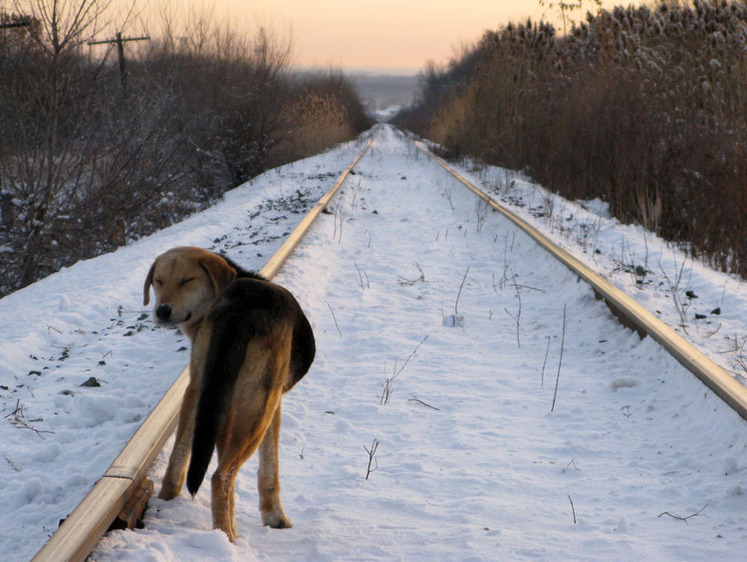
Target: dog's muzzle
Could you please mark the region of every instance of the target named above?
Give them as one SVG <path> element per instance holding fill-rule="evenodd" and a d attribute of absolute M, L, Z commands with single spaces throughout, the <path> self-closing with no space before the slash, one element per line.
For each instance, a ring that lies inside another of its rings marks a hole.
<path fill-rule="evenodd" d="M 192 316 L 192 311 L 188 312 L 184 318 L 179 318 L 177 313 L 176 318 L 172 307 L 168 304 L 161 304 L 155 310 L 155 314 L 157 323 L 166 326 L 170 326 L 188 322 Z"/>
<path fill-rule="evenodd" d="M 162 304 L 156 308 L 155 313 L 157 320 L 161 323 L 170 323 L 172 314 L 172 309 L 170 305 L 166 304 Z"/>

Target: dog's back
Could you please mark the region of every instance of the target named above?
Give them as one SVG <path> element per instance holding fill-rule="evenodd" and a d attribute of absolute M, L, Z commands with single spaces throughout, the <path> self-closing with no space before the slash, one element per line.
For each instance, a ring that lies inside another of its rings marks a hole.
<path fill-rule="evenodd" d="M 257 400 L 267 400 L 267 395 L 277 393 L 278 397 L 292 388 L 307 372 L 315 356 L 315 343 L 310 324 L 294 297 L 286 290 L 226 260 L 237 272 L 237 279 L 228 286 L 216 300 L 208 313 L 200 336 L 210 340 L 194 343 L 199 356 L 194 365 L 202 367 L 202 387 L 196 413 L 192 452 L 187 478 L 188 490 L 193 496 L 200 487 L 211 458 L 215 443 L 226 437 L 222 435 L 232 410 L 231 404 L 239 377 L 243 396 L 246 388 L 257 394 Z M 238 416 L 243 414 L 239 405 Z M 256 424 L 265 423 L 258 418 Z M 248 434 L 254 433 L 252 429 L 247 429 Z"/>
<path fill-rule="evenodd" d="M 296 321 L 294 325 L 290 374 L 289 384 L 284 390 L 288 391 L 307 373 L 315 356 L 315 341 L 310 323 L 293 296 L 286 290 L 272 283 L 271 286 L 286 294 L 294 304 L 297 312 Z M 221 256 L 237 273 L 237 279 L 252 279 L 270 282 L 259 274 L 244 269 L 226 256 Z"/>

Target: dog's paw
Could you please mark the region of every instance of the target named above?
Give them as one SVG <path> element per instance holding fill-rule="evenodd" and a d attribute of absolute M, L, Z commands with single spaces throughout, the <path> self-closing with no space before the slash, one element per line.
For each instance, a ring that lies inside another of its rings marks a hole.
<path fill-rule="evenodd" d="M 293 526 L 291 520 L 283 513 L 282 509 L 278 509 L 262 513 L 262 521 L 264 525 L 272 528 L 281 529 L 290 528 Z"/>
<path fill-rule="evenodd" d="M 168 501 L 173 499 L 178 496 L 181 490 L 180 486 L 173 482 L 163 482 L 161 489 L 157 498 Z"/>

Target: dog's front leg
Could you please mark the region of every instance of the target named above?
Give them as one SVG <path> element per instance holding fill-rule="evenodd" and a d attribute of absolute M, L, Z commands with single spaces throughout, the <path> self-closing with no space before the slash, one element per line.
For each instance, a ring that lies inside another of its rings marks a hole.
<path fill-rule="evenodd" d="M 275 528 L 289 528 L 293 526 L 290 520 L 284 513 L 280 499 L 278 444 L 279 440 L 281 420 L 281 406 L 279 402 L 274 414 L 273 420 L 266 433 L 259 448 L 258 490 L 260 501 L 260 510 L 263 524 Z"/>
<path fill-rule="evenodd" d="M 196 407 L 199 396 L 199 384 L 195 377 L 191 376 L 189 384 L 185 392 L 180 411 L 175 441 L 166 472 L 162 481 L 162 486 L 158 497 L 165 500 L 170 500 L 179 495 L 185 483 L 188 465 L 191 454 L 192 441 L 194 432 Z"/>

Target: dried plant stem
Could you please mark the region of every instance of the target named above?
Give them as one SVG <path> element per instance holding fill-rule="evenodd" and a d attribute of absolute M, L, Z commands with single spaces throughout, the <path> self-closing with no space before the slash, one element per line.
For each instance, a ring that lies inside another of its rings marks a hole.
<path fill-rule="evenodd" d="M 431 405 L 425 402 L 414 396 L 413 396 L 407 401 L 419 404 L 431 409 L 438 411 L 440 411 L 440 408 Z"/>
<path fill-rule="evenodd" d="M 362 273 L 356 261 L 354 264 L 359 276 L 359 282 L 362 289 L 370 288 L 370 282 L 366 272 Z"/>
<path fill-rule="evenodd" d="M 551 408 L 551 412 L 554 412 L 556 401 L 559 383 L 560 373 L 562 364 L 564 349 L 564 344 L 566 329 L 566 305 L 564 305 L 563 318 L 563 324 L 560 355 L 558 369 L 555 386 L 552 404 Z"/>
<path fill-rule="evenodd" d="M 547 342 L 547 346 L 541 373 L 541 386 L 544 386 L 544 378 L 545 368 L 547 363 L 547 359 L 549 354 L 550 345 L 551 341 L 551 337 L 550 336 L 546 336 Z"/>
<path fill-rule="evenodd" d="M 506 312 L 514 321 L 516 325 L 516 332 L 517 346 L 521 349 L 520 332 L 520 324 L 522 308 L 521 294 L 520 293 L 519 287 L 516 282 L 516 277 L 513 271 L 511 272 L 513 283 L 518 301 L 518 310 L 515 316 L 506 308 L 503 308 Z"/>
<path fill-rule="evenodd" d="M 573 521 L 574 524 L 577 524 L 577 519 L 574 504 L 570 494 L 568 494 L 568 497 L 572 511 Z"/>
<path fill-rule="evenodd" d="M 670 291 L 675 309 L 680 319 L 680 326 L 687 335 L 687 311 L 689 304 L 683 303 L 682 296 L 680 293 L 680 287 L 684 271 L 687 258 L 685 257 L 680 265 L 677 262 L 675 252 L 673 248 L 673 261 L 675 273 L 674 279 L 670 278 L 660 260 L 659 261 L 659 266 Z"/>
<path fill-rule="evenodd" d="M 398 283 L 401 285 L 413 285 L 418 282 L 425 282 L 425 278 L 424 273 L 421 267 L 418 262 L 414 262 L 414 266 L 415 266 L 421 275 L 417 278 L 412 280 L 409 280 L 401 276 L 398 277 Z"/>
<path fill-rule="evenodd" d="M 375 458 L 376 453 L 379 445 L 379 440 L 375 438 L 372 443 L 370 448 L 364 446 L 364 450 L 369 454 L 368 462 L 365 480 L 368 480 L 371 473 L 378 469 L 378 463 Z"/>
<path fill-rule="evenodd" d="M 342 338 L 342 334 L 339 327 L 335 314 L 330 304 L 328 302 L 327 304 L 328 306 L 332 315 L 335 326 L 340 336 Z"/>
<path fill-rule="evenodd" d="M 672 514 L 668 512 L 664 512 L 658 515 L 658 517 L 667 516 L 678 520 L 683 521 L 687 524 L 688 519 L 698 516 L 708 505 L 707 502 L 701 509 L 694 513 L 687 516 L 680 516 Z"/>
<path fill-rule="evenodd" d="M 387 404 L 391 396 L 393 388 L 393 383 L 405 368 L 409 361 L 417 352 L 420 346 L 430 337 L 427 334 L 418 344 L 399 369 L 397 369 L 396 361 L 393 371 L 393 375 L 390 377 L 386 377 L 384 382 L 382 394 L 380 398 L 380 404 L 383 405 Z"/>
<path fill-rule="evenodd" d="M 26 407 L 22 406 L 18 398 L 15 409 L 4 417 L 7 419 L 11 418 L 10 421 L 15 427 L 22 429 L 27 429 L 35 432 L 40 438 L 45 439 L 43 434 L 54 434 L 54 431 L 44 430 L 38 430 L 30 424 L 44 421 L 42 418 L 32 419 L 27 418 L 26 413 Z"/>
<path fill-rule="evenodd" d="M 484 199 L 480 198 L 476 202 L 475 206 L 476 216 L 476 231 L 478 234 L 481 233 L 484 223 L 486 217 L 489 209 L 489 205 Z"/>
<path fill-rule="evenodd" d="M 458 316 L 458 302 L 469 271 L 470 267 L 468 266 L 463 277 L 457 296 L 455 302 L 454 308 L 455 312 L 455 316 Z"/>

